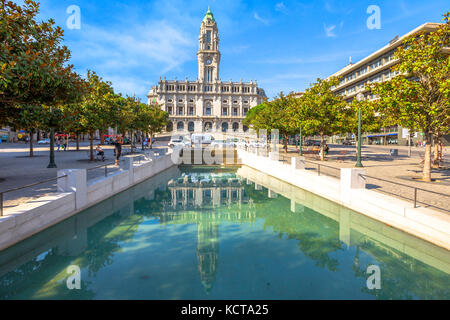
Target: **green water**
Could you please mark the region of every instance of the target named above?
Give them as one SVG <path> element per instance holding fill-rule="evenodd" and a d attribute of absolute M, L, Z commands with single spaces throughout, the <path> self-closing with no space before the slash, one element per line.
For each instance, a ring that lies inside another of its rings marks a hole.
<path fill-rule="evenodd" d="M 344 208 L 312 194 L 245 167 L 239 169 L 195 168 L 173 168 L 139 185 L 101 203 L 0 253 L 0 299 L 450 299 L 450 256 L 449 252 Z M 81 289 L 69 290 L 66 283 L 69 275 L 66 268 L 75 264 L 81 268 Z M 380 271 L 381 289 L 369 289 L 367 268 L 372 265 L 378 266 Z"/>

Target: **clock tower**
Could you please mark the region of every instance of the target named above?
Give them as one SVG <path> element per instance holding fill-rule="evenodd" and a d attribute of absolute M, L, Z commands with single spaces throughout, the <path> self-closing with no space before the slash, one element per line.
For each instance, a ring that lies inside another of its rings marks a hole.
<path fill-rule="evenodd" d="M 199 49 L 197 53 L 198 65 L 198 78 L 200 82 L 207 83 L 212 83 L 219 80 L 219 67 L 220 61 L 219 40 L 217 24 L 212 13 L 208 7 L 208 9 L 201 25 L 199 37 Z"/>

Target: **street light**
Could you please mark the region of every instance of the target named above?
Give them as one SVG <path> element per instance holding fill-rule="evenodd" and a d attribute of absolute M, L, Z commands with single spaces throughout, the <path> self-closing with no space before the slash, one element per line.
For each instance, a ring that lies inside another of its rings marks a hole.
<path fill-rule="evenodd" d="M 361 146 L 362 142 L 361 135 L 361 109 L 359 105 L 358 106 L 358 137 L 357 156 L 357 161 L 355 167 L 363 167 L 362 163 L 361 162 Z M 364 96 L 362 93 L 358 93 L 358 94 L 356 97 L 357 101 L 359 102 L 364 100 Z"/>
<path fill-rule="evenodd" d="M 54 129 L 55 121 L 53 111 L 51 106 L 50 109 L 50 152 L 49 163 L 47 167 L 48 168 L 56 168 L 57 166 L 55 162 L 54 145 Z"/>
<path fill-rule="evenodd" d="M 303 156 L 302 149 L 302 129 L 300 126 L 299 137 L 299 156 Z"/>

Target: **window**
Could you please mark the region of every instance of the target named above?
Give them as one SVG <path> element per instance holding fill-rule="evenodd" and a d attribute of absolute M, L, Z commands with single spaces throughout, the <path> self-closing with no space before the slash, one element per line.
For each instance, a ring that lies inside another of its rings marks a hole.
<path fill-rule="evenodd" d="M 222 132 L 224 132 L 228 131 L 228 124 L 229 123 L 225 122 L 223 123 L 222 124 Z"/>
<path fill-rule="evenodd" d="M 233 108 L 233 116 L 238 116 L 238 108 L 234 107 L 236 108 Z"/>
<path fill-rule="evenodd" d="M 363 67 L 362 67 L 359 72 L 359 74 L 360 76 L 366 73 L 367 73 L 367 66 Z"/>
<path fill-rule="evenodd" d="M 355 73 L 353 73 L 347 76 L 347 82 L 352 80 L 356 78 Z"/>
<path fill-rule="evenodd" d="M 170 106 L 168 106 L 167 109 L 168 114 L 171 115 L 172 115 L 172 107 Z"/>
<path fill-rule="evenodd" d="M 178 115 L 183 115 L 183 107 L 179 107 L 178 110 Z"/>
<path fill-rule="evenodd" d="M 194 107 L 189 107 L 189 115 L 194 115 Z"/>
<path fill-rule="evenodd" d="M 183 102 L 183 100 L 181 99 L 177 100 L 180 102 Z"/>
<path fill-rule="evenodd" d="M 227 103 L 227 100 L 223 100 L 223 103 Z"/>
<path fill-rule="evenodd" d="M 371 83 L 381 82 L 382 80 L 382 75 L 380 75 L 382 74 L 378 75 L 374 77 L 370 80 L 370 84 Z"/>
<path fill-rule="evenodd" d="M 226 108 L 222 108 L 222 115 L 226 116 L 227 114 L 227 110 L 229 110 L 225 107 Z"/>
<path fill-rule="evenodd" d="M 211 107 L 209 106 L 207 106 L 205 112 L 205 113 L 207 116 L 211 115 Z"/>
<path fill-rule="evenodd" d="M 373 63 L 370 67 L 372 69 L 374 69 L 379 67 L 383 64 L 382 63 L 381 59 L 379 59 Z"/>
<path fill-rule="evenodd" d="M 243 114 L 245 117 L 248 111 L 248 108 L 244 108 L 243 110 Z"/>
<path fill-rule="evenodd" d="M 211 32 L 209 29 L 206 34 L 206 42 L 208 46 L 208 49 L 210 49 L 211 41 Z"/>

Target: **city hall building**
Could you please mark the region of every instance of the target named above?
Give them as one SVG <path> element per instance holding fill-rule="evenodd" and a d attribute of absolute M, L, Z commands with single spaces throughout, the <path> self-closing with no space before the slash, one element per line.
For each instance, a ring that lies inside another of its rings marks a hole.
<path fill-rule="evenodd" d="M 266 97 L 264 90 L 259 88 L 256 81 L 244 82 L 220 81 L 219 72 L 221 55 L 219 49 L 219 37 L 217 24 L 209 8 L 201 24 L 199 39 L 199 48 L 197 53 L 198 67 L 198 79 L 194 81 L 184 80 L 185 81 L 160 79 L 157 85 L 152 87 L 148 94 L 148 104 L 158 103 L 169 115 L 169 123 L 166 131 L 195 132 L 244 133 L 249 129 L 241 123 L 249 109 L 263 102 Z"/>

